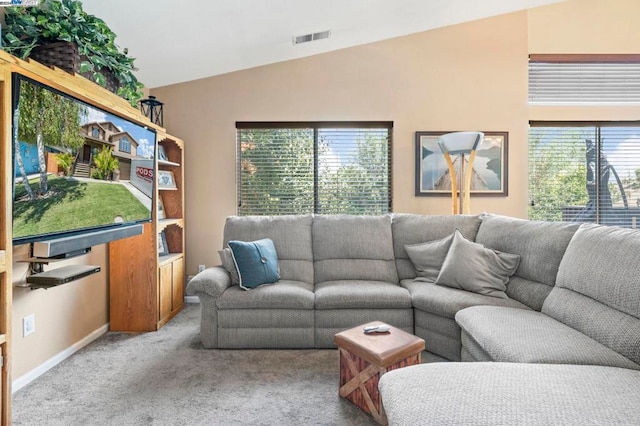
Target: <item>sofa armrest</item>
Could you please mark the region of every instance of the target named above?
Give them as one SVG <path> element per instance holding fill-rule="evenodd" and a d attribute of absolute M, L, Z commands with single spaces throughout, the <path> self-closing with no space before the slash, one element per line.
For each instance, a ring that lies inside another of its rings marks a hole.
<path fill-rule="evenodd" d="M 218 298 L 223 293 L 225 289 L 231 286 L 230 276 L 222 266 L 215 266 L 206 269 L 193 277 L 189 282 L 186 289 L 186 293 L 189 295 L 193 295 L 197 293 L 204 293 L 214 298 Z"/>

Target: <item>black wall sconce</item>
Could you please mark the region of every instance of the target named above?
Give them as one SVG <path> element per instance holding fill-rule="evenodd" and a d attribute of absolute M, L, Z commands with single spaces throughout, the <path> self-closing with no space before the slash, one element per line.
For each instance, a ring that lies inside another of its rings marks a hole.
<path fill-rule="evenodd" d="M 145 116 L 149 118 L 151 122 L 160 126 L 163 127 L 163 103 L 157 100 L 155 96 L 150 95 L 148 99 L 144 99 L 139 101 L 141 111 Z"/>

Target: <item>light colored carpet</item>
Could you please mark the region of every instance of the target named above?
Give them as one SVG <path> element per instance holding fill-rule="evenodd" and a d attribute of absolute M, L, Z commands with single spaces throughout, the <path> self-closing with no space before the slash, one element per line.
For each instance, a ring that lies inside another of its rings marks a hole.
<path fill-rule="evenodd" d="M 209 350 L 202 347 L 199 338 L 199 305 L 187 305 L 183 311 L 158 332 L 139 334 L 107 333 L 13 395 L 13 422 L 17 425 L 374 425 L 374 421 L 350 403 L 338 397 L 338 353 L 334 350 Z"/>

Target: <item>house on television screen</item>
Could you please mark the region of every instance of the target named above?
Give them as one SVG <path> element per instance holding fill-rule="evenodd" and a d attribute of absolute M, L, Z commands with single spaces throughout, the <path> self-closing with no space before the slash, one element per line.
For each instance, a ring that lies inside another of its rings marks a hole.
<path fill-rule="evenodd" d="M 129 180 L 131 173 L 131 160 L 144 158 L 137 155 L 138 142 L 132 135 L 125 131 L 120 130 L 116 125 L 108 121 L 102 122 L 93 122 L 87 123 L 81 126 L 80 130 L 85 139 L 85 144 L 80 150 L 75 167 L 74 177 L 89 177 L 91 164 L 93 163 L 93 157 L 105 146 L 112 148 L 112 155 L 119 160 L 120 179 Z"/>

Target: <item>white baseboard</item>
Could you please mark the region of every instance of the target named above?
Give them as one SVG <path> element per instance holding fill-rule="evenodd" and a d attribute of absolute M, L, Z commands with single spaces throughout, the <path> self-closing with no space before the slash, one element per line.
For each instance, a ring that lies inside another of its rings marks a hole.
<path fill-rule="evenodd" d="M 200 303 L 199 298 L 198 296 L 185 296 L 184 301 L 185 299 L 185 303 L 193 304 L 197 304 Z"/>
<path fill-rule="evenodd" d="M 12 382 L 12 393 L 16 392 L 36 379 L 61 362 L 92 342 L 106 333 L 109 329 L 109 323 L 107 323 L 71 346 L 57 354 L 37 367 Z"/>

